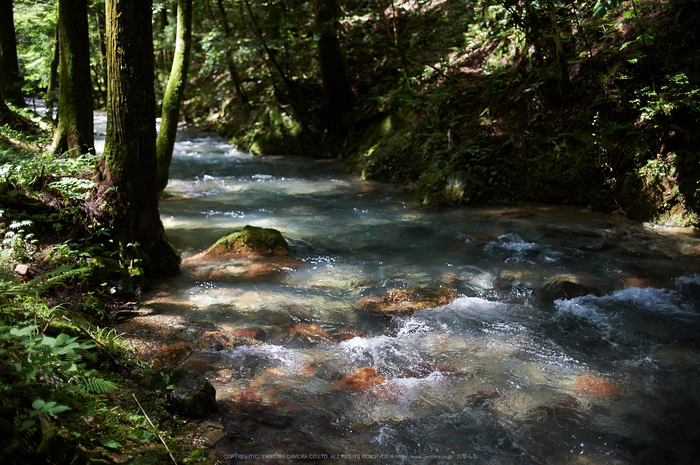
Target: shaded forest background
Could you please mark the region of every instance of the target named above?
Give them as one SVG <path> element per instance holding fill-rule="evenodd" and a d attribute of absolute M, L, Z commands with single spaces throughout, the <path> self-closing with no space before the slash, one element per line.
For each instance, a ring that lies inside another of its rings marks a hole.
<path fill-rule="evenodd" d="M 525 200 L 572 204 L 621 213 L 633 218 L 675 224 L 697 223 L 700 174 L 698 163 L 698 72 L 700 65 L 697 44 L 700 5 L 692 1 L 597 1 L 552 2 L 433 0 L 315 1 L 283 0 L 271 2 L 208 0 L 194 4 L 192 61 L 181 116 L 187 123 L 228 136 L 240 149 L 259 154 L 293 154 L 344 158 L 349 169 L 367 178 L 401 183 L 421 201 L 452 204 Z M 15 7 L 21 62 L 29 94 L 41 95 L 49 75 L 56 6 L 50 2 L 17 1 Z M 176 1 L 154 2 L 157 92 L 162 99 L 172 60 L 175 29 Z M 318 46 L 329 33 L 337 38 L 352 94 L 343 101 L 330 102 L 325 95 Z M 105 105 L 105 86 L 103 4 L 91 1 L 92 66 L 96 107 Z M 322 8 L 333 12 L 318 21 Z"/>
<path fill-rule="evenodd" d="M 570 204 L 665 224 L 697 226 L 700 206 L 699 120 L 700 98 L 700 2 L 692 0 L 586 0 L 569 2 L 502 0 L 203 0 L 193 2 L 192 48 L 185 92 L 179 114 L 184 124 L 222 134 L 240 149 L 255 153 L 341 158 L 349 170 L 366 178 L 398 183 L 419 202 L 435 206 L 526 201 Z M 0 457 L 7 463 L 112 463 L 132 457 L 140 463 L 190 462 L 215 463 L 190 441 L 195 425 L 171 413 L 169 374 L 145 365 L 110 326 L 138 306 L 140 293 L 156 275 L 147 268 L 177 273 L 174 248 L 160 261 L 108 221 L 125 215 L 95 221 L 89 205 L 111 205 L 94 196 L 99 157 L 70 147 L 64 154 L 50 150 L 59 85 L 56 46 L 59 4 L 57 0 L 0 1 L 0 21 L 8 19 L 7 7 L 13 7 L 19 63 L 18 80 L 0 73 L 0 236 Z M 174 56 L 178 1 L 153 1 L 156 109 L 131 101 L 119 106 L 125 113 L 143 113 L 149 122 L 160 112 Z M 77 85 L 93 98 L 88 113 L 108 107 L 105 1 L 87 0 L 91 84 Z M 41 100 L 50 108 L 42 122 L 32 111 Z M 145 7 L 145 26 L 150 26 L 150 6 Z M 139 39 L 150 47 L 150 35 L 140 34 Z M 156 139 L 150 123 L 140 126 Z M 111 5 L 146 5 L 112 0 Z M 83 16 L 68 8 L 70 20 Z M 122 140 L 139 141 L 132 131 Z M 140 179 L 125 185 L 150 185 Z M 162 236 L 162 225 L 156 224 L 157 240 Z M 127 210 L 147 210 L 139 203 Z"/>

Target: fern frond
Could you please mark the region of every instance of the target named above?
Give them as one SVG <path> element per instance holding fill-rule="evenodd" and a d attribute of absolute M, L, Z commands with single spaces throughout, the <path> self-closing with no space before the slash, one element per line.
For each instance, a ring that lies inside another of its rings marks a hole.
<path fill-rule="evenodd" d="M 99 394 L 105 393 L 115 388 L 116 384 L 108 380 L 100 378 L 91 377 L 83 378 L 82 382 L 88 392 Z"/>

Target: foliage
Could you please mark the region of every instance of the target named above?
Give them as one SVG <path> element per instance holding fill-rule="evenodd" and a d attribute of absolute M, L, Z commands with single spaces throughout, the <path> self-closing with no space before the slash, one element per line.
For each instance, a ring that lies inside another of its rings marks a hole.
<path fill-rule="evenodd" d="M 165 410 L 165 391 L 155 392 L 138 387 L 138 373 L 155 374 L 147 367 L 133 369 L 140 365 L 133 352 L 111 328 L 93 328 L 79 314 L 71 313 L 62 305 L 49 308 L 43 297 L 50 284 L 54 287 L 62 281 L 71 281 L 74 276 L 70 269 L 58 269 L 46 275 L 41 275 L 29 282 L 17 282 L 5 273 L 0 276 L 0 410 L 5 420 L 0 421 L 0 457 L 7 463 L 17 463 L 12 457 L 20 457 L 30 462 L 69 463 L 96 463 L 111 462 L 116 457 L 141 463 L 163 463 L 168 455 L 142 411 L 135 404 L 131 393 L 135 392 L 149 411 L 150 419 L 158 424 L 157 432 L 162 435 L 181 424 Z M 190 457 L 190 450 L 179 452 L 185 458 Z"/>
<path fill-rule="evenodd" d="M 39 90 L 47 86 L 50 73 L 52 50 L 54 43 L 54 38 L 58 17 L 58 1 L 54 0 L 40 2 L 25 0 L 14 0 L 14 15 L 20 71 L 25 80 L 25 94 L 32 95 L 38 94 Z"/>
<path fill-rule="evenodd" d="M 193 61 L 181 114 L 185 122 L 226 134 L 241 148 L 262 154 L 290 153 L 343 158 L 351 170 L 370 178 L 402 183 L 420 202 L 458 204 L 520 199 L 574 204 L 668 224 L 697 224 L 700 207 L 700 157 L 697 138 L 700 127 L 700 55 L 697 50 L 700 3 L 689 0 L 573 0 L 568 2 L 499 0 L 340 1 L 340 20 L 334 27 L 343 51 L 355 100 L 341 131 L 330 131 L 317 47 L 320 37 L 314 1 L 256 2 L 238 0 L 229 2 L 194 2 Z M 90 322 L 110 316 L 101 300 L 127 287 L 130 278 L 141 273 L 147 257 L 138 256 L 136 243 L 116 244 L 108 227 L 93 223 L 88 214 L 97 157 L 88 155 L 52 157 L 44 153 L 49 130 L 31 110 L 13 109 L 31 123 L 22 129 L 0 128 L 0 411 L 15 422 L 1 422 L 4 453 L 50 461 L 98 461 L 113 453 L 121 460 L 160 463 L 166 454 L 155 437 L 177 423 L 164 409 L 163 393 L 145 389 L 137 383 L 145 371 L 127 345 L 108 327 L 95 327 Z M 27 95 L 42 95 L 49 83 L 58 1 L 14 0 L 20 65 Z M 153 12 L 157 96 L 161 100 L 171 64 L 175 31 L 174 1 L 155 0 Z M 106 101 L 104 22 L 104 2 L 88 1 L 94 99 Z M 153 432 L 130 394 L 135 391 L 154 415 L 159 431 Z M 185 462 L 201 459 L 200 450 L 181 452 Z M 13 267 L 20 262 L 32 271 L 16 276 Z"/>

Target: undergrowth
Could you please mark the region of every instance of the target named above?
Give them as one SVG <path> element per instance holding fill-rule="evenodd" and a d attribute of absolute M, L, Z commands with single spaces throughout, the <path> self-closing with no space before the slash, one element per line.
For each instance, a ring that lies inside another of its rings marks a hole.
<path fill-rule="evenodd" d="M 114 274 L 104 261 L 114 260 L 108 230 L 91 230 L 79 204 L 92 189 L 91 174 L 97 159 L 87 155 L 54 159 L 44 153 L 42 135 L 17 132 L 5 126 L 0 129 L 0 282 L 0 461 L 4 464 L 53 463 L 59 464 L 116 463 L 167 463 L 174 454 L 182 462 L 210 461 L 200 449 L 192 451 L 192 445 L 179 440 L 174 431 L 186 422 L 168 411 L 167 386 L 161 375 L 137 359 L 134 350 L 108 326 L 109 313 L 104 303 L 118 290 Z"/>

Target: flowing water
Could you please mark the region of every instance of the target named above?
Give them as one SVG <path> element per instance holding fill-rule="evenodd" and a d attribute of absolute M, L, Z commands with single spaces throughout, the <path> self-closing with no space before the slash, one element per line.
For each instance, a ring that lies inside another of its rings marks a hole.
<path fill-rule="evenodd" d="M 253 157 L 235 150 L 217 138 L 190 133 L 177 142 L 167 197 L 159 206 L 168 237 L 185 258 L 181 274 L 147 297 L 144 305 L 156 313 L 177 316 L 183 322 L 180 330 L 206 326 L 226 333 L 253 335 L 265 343 L 200 351 L 201 371 L 214 383 L 226 436 L 215 446 L 226 462 L 286 463 L 291 459 L 348 464 L 361 460 L 377 463 L 573 464 L 696 463 L 700 436 L 700 283 L 697 236 L 690 231 L 661 228 L 574 208 L 533 205 L 437 209 L 412 203 L 396 186 L 366 181 L 342 173 L 337 162 L 284 157 Z M 248 224 L 280 230 L 291 246 L 286 257 L 244 258 L 227 261 L 190 261 L 224 234 Z M 448 304 L 413 312 L 386 315 L 361 303 L 413 288 L 455 290 L 457 298 Z M 566 274 L 594 281 L 598 292 L 569 299 L 549 298 L 540 291 L 548 278 Z"/>

